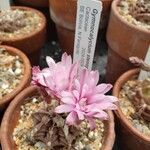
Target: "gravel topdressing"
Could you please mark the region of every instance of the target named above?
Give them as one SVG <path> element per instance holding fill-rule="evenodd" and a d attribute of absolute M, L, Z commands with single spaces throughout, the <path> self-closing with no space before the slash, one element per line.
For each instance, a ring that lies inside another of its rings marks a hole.
<path fill-rule="evenodd" d="M 36 127 L 35 129 L 35 123 L 33 119 L 33 114 L 37 112 L 37 113 L 44 109 L 48 107 L 50 107 L 55 103 L 48 104 L 44 101 L 42 101 L 42 98 L 38 96 L 35 96 L 27 100 L 31 99 L 27 103 L 21 106 L 20 117 L 17 125 L 15 129 L 14 128 L 13 138 L 17 146 L 17 150 L 47 150 L 45 149 L 54 150 L 100 150 L 102 146 L 104 134 L 104 124 L 100 121 L 96 121 L 97 126 L 96 130 L 92 131 L 90 130 L 88 125 L 87 122 L 82 122 L 79 127 L 75 127 L 74 130 L 74 134 L 76 137 L 70 148 L 65 146 L 59 147 L 57 147 L 57 145 L 54 146 L 56 147 L 47 148 L 47 147 L 44 141 L 46 140 L 47 144 L 49 145 L 59 144 L 63 142 L 64 145 L 68 143 L 65 143 L 65 139 L 67 138 L 62 132 L 58 132 L 51 137 L 53 138 L 46 138 L 42 140 L 38 140 L 33 134 L 37 129 Z M 68 126 L 64 125 L 64 133 L 68 133 Z M 44 134 L 46 133 L 41 131 L 41 132 L 37 134 L 39 139 L 39 136 L 43 136 L 43 132 Z M 54 128 L 53 130 L 50 130 L 51 134 L 55 132 Z M 61 125 L 61 117 L 57 123 L 60 122 Z M 69 137 L 71 138 L 67 140 L 69 140 L 75 137 Z M 42 116 L 36 116 L 36 118 L 37 118 Z M 43 131 L 45 127 L 42 127 Z M 70 128 L 69 126 L 69 130 L 70 132 Z M 58 143 L 56 142 L 59 141 Z"/>
<path fill-rule="evenodd" d="M 22 61 L 20 57 L 19 56 L 15 56 L 8 53 L 6 49 L 2 48 L 0 48 L 0 100 L 5 96 L 14 90 L 19 84 L 23 76 L 24 72 L 24 66 Z"/>
<path fill-rule="evenodd" d="M 120 14 L 123 18 L 124 19 L 128 22 L 132 24 L 138 26 L 136 27 L 142 28 L 146 30 L 150 30 L 150 0 L 121 0 L 118 6 L 118 10 Z"/>
<path fill-rule="evenodd" d="M 17 9 L 13 10 L 9 10 L 0 12 L 0 38 L 5 39 L 18 38 L 24 36 L 26 36 L 32 33 L 40 28 L 42 23 L 41 24 L 42 19 L 38 14 L 32 11 L 26 10 Z"/>

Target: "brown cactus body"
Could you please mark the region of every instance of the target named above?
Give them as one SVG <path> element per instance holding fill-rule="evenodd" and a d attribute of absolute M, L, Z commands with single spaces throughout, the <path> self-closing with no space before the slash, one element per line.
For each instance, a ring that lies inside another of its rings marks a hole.
<path fill-rule="evenodd" d="M 134 95 L 134 100 L 133 102 L 136 108 L 138 116 L 142 116 L 145 120 L 150 121 L 150 78 L 149 80 L 147 79 L 143 81 L 142 82 L 138 87 L 137 86 L 135 97 Z"/>
<path fill-rule="evenodd" d="M 134 106 L 135 106 L 137 111 L 137 115 L 140 117 L 143 117 L 145 120 L 150 121 L 150 77 L 147 78 L 139 83 L 137 87 L 135 89 L 135 95 L 133 96 L 134 102 L 133 100 Z M 140 67 L 141 69 L 146 71 L 149 72 L 150 72 L 150 65 L 147 64 L 142 60 L 136 57 L 131 57 L 130 59 L 131 63 L 135 64 L 135 65 Z"/>

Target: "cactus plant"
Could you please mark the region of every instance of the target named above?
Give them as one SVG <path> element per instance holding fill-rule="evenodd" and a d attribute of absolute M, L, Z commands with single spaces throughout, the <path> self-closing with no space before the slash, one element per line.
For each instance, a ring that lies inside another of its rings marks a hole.
<path fill-rule="evenodd" d="M 135 93 L 133 97 L 134 99 L 133 103 L 137 111 L 137 115 L 140 117 L 143 117 L 145 120 L 150 121 L 150 77 L 147 77 L 147 78 L 140 82 L 139 83 L 136 87 L 135 89 Z M 140 67 L 143 71 L 144 70 L 148 72 L 150 72 L 150 65 L 147 64 L 142 60 L 136 57 L 131 57 L 130 59 L 131 63 L 135 64 L 135 65 Z"/>

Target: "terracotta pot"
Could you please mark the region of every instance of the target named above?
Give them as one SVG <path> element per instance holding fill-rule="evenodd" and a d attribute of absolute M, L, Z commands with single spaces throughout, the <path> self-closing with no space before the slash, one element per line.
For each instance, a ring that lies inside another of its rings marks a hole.
<path fill-rule="evenodd" d="M 24 75 L 19 85 L 10 93 L 5 96 L 4 96 L 2 100 L 0 100 L 0 110 L 4 109 L 14 97 L 26 87 L 29 85 L 31 77 L 31 68 L 30 63 L 28 59 L 24 53 L 17 49 L 9 46 L 1 45 L 0 44 L 0 48 L 3 47 L 11 54 L 14 55 L 18 55 L 22 60 L 25 67 L 24 74 Z"/>
<path fill-rule="evenodd" d="M 75 30 L 76 16 L 77 4 L 77 0 L 49 0 L 50 4 L 50 8 L 51 16 L 52 20 L 55 22 L 58 36 L 60 44 L 61 47 L 63 51 L 65 51 L 69 54 L 73 54 L 74 42 Z M 106 28 L 108 19 L 109 17 L 109 13 L 110 7 L 112 0 L 102 0 L 103 7 L 102 18 L 100 25 L 100 29 Z"/>
<path fill-rule="evenodd" d="M 20 3 L 18 4 L 22 4 L 26 6 L 37 7 L 48 7 L 48 0 L 15 0 Z"/>
<path fill-rule="evenodd" d="M 120 0 L 114 0 L 112 3 L 110 18 L 108 27 L 107 32 L 107 41 L 109 46 L 108 57 L 107 71 L 106 76 L 106 80 L 110 83 L 114 83 L 116 80 L 123 72 L 128 70 L 132 68 L 132 66 L 128 60 L 129 57 L 132 56 L 136 56 L 143 59 L 145 58 L 150 42 L 150 31 L 142 29 L 136 26 L 129 23 L 125 20 L 122 17 L 119 13 L 117 9 L 117 6 Z"/>
<path fill-rule="evenodd" d="M 27 88 L 18 95 L 11 103 L 5 113 L 2 121 L 1 130 L 1 135 L 4 135 L 1 137 L 1 141 L 2 149 L 5 150 L 16 150 L 15 144 L 14 143 L 12 133 L 13 135 L 13 131 L 16 126 L 19 116 L 20 110 L 20 106 L 25 103 L 25 99 L 26 99 L 33 96 L 39 92 L 39 90 L 36 86 L 32 86 Z M 105 122 L 106 128 L 105 137 L 103 146 L 102 150 L 111 150 L 113 146 L 115 137 L 114 128 L 114 120 L 112 112 L 109 112 L 110 120 L 109 122 Z"/>
<path fill-rule="evenodd" d="M 118 128 L 119 134 L 119 139 L 121 143 L 121 150 L 149 150 L 150 148 L 150 137 L 147 136 L 143 134 L 134 127 L 131 124 L 126 117 L 125 117 L 120 108 L 119 107 L 117 111 L 115 111 L 115 112 L 119 129 Z M 116 82 L 113 89 L 113 95 L 117 97 L 119 97 L 119 94 L 122 87 L 127 81 L 133 77 L 133 76 L 138 75 L 139 71 L 139 69 L 133 69 L 126 72 L 122 75 L 121 76 Z"/>
<path fill-rule="evenodd" d="M 28 55 L 32 55 L 32 57 L 35 57 L 31 54 L 33 54 L 33 53 L 38 55 L 38 52 L 39 54 L 41 48 L 44 46 L 46 39 L 46 19 L 44 15 L 39 11 L 35 9 L 27 7 L 13 6 L 12 5 L 12 9 L 18 9 L 32 11 L 38 14 L 42 19 L 41 23 L 42 23 L 41 27 L 35 31 L 30 34 L 23 36 L 18 37 L 10 39 L 2 38 L 0 38 L 0 40 L 2 43 L 3 44 L 9 45 L 17 48 L 21 50 L 26 54 Z M 31 59 L 30 59 L 31 61 L 33 60 Z"/>

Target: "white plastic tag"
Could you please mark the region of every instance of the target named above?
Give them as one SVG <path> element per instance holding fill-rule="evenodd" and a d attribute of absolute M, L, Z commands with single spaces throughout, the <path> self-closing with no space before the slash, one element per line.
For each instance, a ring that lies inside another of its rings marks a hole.
<path fill-rule="evenodd" d="M 150 73 L 145 71 L 141 70 L 138 78 L 139 80 L 143 80 L 149 76 L 150 78 Z M 144 61 L 148 64 L 150 64 L 150 45 L 148 50 Z"/>
<path fill-rule="evenodd" d="M 0 10 L 3 11 L 10 9 L 10 1 L 8 0 L 0 0 Z"/>
<path fill-rule="evenodd" d="M 81 67 L 85 67 L 91 70 L 92 68 L 93 61 L 95 49 L 97 37 L 99 26 L 100 19 L 102 10 L 102 2 L 98 0 L 78 0 L 77 4 L 77 8 L 76 27 L 75 36 L 74 49 L 73 62 L 79 61 L 81 66 Z"/>

